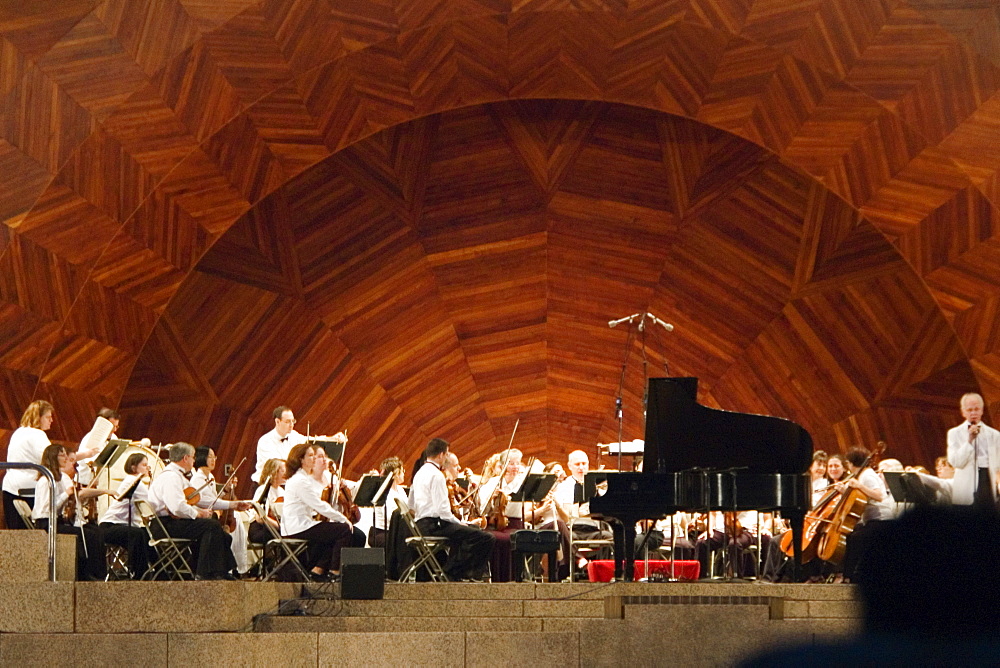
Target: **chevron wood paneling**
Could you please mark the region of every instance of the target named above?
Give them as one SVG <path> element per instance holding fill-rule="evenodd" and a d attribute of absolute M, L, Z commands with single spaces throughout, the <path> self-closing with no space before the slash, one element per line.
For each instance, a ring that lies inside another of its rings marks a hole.
<path fill-rule="evenodd" d="M 830 450 L 884 436 L 902 457 L 930 463 L 961 391 L 980 388 L 995 414 L 1000 402 L 995 216 L 1000 200 L 1000 22 L 994 9 L 928 0 L 859 2 L 852 0 L 600 0 L 595 2 L 392 0 L 165 1 L 22 3 L 0 11 L 0 410 L 8 431 L 32 397 L 57 401 L 56 437 L 77 440 L 101 404 L 121 405 L 136 436 L 214 442 L 225 459 L 249 452 L 273 405 L 288 402 L 323 431 L 349 427 L 354 447 L 351 467 L 360 473 L 389 453 L 412 459 L 429 436 L 444 435 L 473 464 L 503 446 L 517 417 L 524 450 L 551 458 L 614 436 L 613 402 L 626 340 L 607 320 L 647 309 L 677 325 L 674 333 L 647 332 L 647 368 L 700 376 L 707 404 L 779 414 L 801 421 Z M 624 393 L 626 407 L 641 403 L 643 373 L 634 343 Z M 625 437 L 639 436 L 642 420 L 626 410 Z"/>

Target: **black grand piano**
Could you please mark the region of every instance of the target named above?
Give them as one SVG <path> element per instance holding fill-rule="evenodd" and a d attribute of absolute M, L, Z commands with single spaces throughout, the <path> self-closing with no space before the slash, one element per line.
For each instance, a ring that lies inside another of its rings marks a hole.
<path fill-rule="evenodd" d="M 792 522 L 796 546 L 801 546 L 802 519 L 811 506 L 811 486 L 808 473 L 812 457 L 812 439 L 804 427 L 783 418 L 723 411 L 697 404 L 697 378 L 653 378 L 649 380 L 643 473 L 608 473 L 606 493 L 590 499 L 590 515 L 611 521 L 616 534 L 616 579 L 634 580 L 635 525 L 639 520 L 660 519 L 677 512 L 740 511 L 750 510 L 779 511 Z"/>

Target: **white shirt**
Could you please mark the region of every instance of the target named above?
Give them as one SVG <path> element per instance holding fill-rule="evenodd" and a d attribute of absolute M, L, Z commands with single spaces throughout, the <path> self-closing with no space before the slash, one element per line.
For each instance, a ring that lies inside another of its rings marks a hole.
<path fill-rule="evenodd" d="M 571 518 L 586 517 L 589 513 L 589 503 L 579 504 L 575 503 L 575 490 L 578 483 L 574 477 L 570 476 L 558 484 L 555 490 L 554 497 L 557 502 L 561 504 L 563 508 Z"/>
<path fill-rule="evenodd" d="M 148 500 L 149 488 L 145 482 L 139 481 L 129 499 L 117 499 L 113 500 L 99 522 L 124 525 L 128 525 L 130 521 L 130 508 L 131 510 L 131 526 L 142 527 L 142 522 L 138 511 L 135 506 L 136 500 Z M 116 492 L 116 497 L 120 496 L 133 486 L 136 481 L 136 475 L 129 475 L 121 483 Z"/>
<path fill-rule="evenodd" d="M 148 500 L 156 514 L 162 517 L 171 516 L 187 519 L 198 519 L 198 512 L 194 506 L 188 504 L 185 497 L 184 489 L 189 486 L 184 470 L 175 462 L 171 462 L 164 469 L 152 482 L 148 491 Z"/>
<path fill-rule="evenodd" d="M 498 486 L 498 481 L 500 491 L 508 496 L 508 499 L 517 491 L 519 490 L 525 478 L 525 474 L 521 474 L 514 477 L 513 481 L 507 482 L 503 477 L 495 477 L 480 485 L 478 492 L 479 496 L 478 503 L 481 512 L 485 511 L 485 506 L 488 501 L 494 494 Z M 508 501 L 504 513 L 506 517 L 510 518 L 521 519 L 523 516 L 522 502 Z"/>
<path fill-rule="evenodd" d="M 250 479 L 259 484 L 264 465 L 270 459 L 277 459 L 286 460 L 290 449 L 296 445 L 306 442 L 306 436 L 292 429 L 287 436 L 283 438 L 278 435 L 275 428 L 260 437 L 257 444 L 256 459 L 256 468 Z"/>
<path fill-rule="evenodd" d="M 394 484 L 388 490 L 384 506 L 374 508 L 374 525 L 376 529 L 387 530 L 386 522 L 387 516 L 391 517 L 393 511 L 397 509 L 396 498 L 408 503 L 407 497 L 402 487 Z"/>
<path fill-rule="evenodd" d="M 427 461 L 415 474 L 409 495 L 409 505 L 414 514 L 415 520 L 427 518 L 435 518 L 456 523 L 462 523 L 451 511 L 445 477 L 439 466 L 433 462 Z"/>
<path fill-rule="evenodd" d="M 219 498 L 215 478 L 212 473 L 206 474 L 199 470 L 193 470 L 190 480 L 189 485 L 199 491 L 199 500 L 196 505 L 202 508 L 216 510 L 227 510 L 237 503 Z"/>
<path fill-rule="evenodd" d="M 266 496 L 264 493 L 264 485 L 258 485 L 251 499 L 255 502 L 260 503 L 266 512 L 270 512 L 271 504 L 275 503 L 280 498 L 282 499 L 281 503 L 284 503 L 284 487 L 280 486 L 276 488 L 268 484 Z M 263 518 L 258 518 L 258 520 L 263 521 Z"/>
<path fill-rule="evenodd" d="M 92 456 L 84 459 L 78 459 L 76 465 L 77 475 L 76 477 L 79 484 L 85 486 L 90 484 L 93 479 L 93 470 L 89 464 L 95 461 L 100 452 L 100 450 Z M 88 440 L 94 428 L 89 433 L 82 438 L 78 447 L 78 452 Z M 116 439 L 117 435 L 113 432 L 108 439 Z"/>
<path fill-rule="evenodd" d="M 20 427 L 13 432 L 9 442 L 7 458 L 7 462 L 14 462 L 40 464 L 43 450 L 51 444 L 45 432 L 40 429 L 29 427 Z M 35 488 L 37 471 L 28 469 L 8 469 L 3 479 L 2 490 L 16 496 L 20 496 L 20 489 Z"/>
<path fill-rule="evenodd" d="M 887 493 L 887 490 L 881 476 L 870 468 L 866 467 L 858 477 L 858 482 L 866 488 L 882 490 L 883 496 L 883 501 L 877 501 L 872 498 L 870 498 L 862 514 L 861 522 L 865 523 L 874 520 L 891 519 L 894 513 L 893 503 Z"/>
<path fill-rule="evenodd" d="M 292 536 L 306 530 L 319 523 L 312 515 L 319 514 L 335 522 L 349 523 L 348 519 L 329 504 L 320 499 L 325 485 L 300 469 L 286 482 L 285 491 L 285 500 L 281 515 L 281 535 L 286 536 Z"/>
<path fill-rule="evenodd" d="M 819 501 L 823 498 L 828 490 L 827 489 L 830 484 L 828 480 L 824 477 L 822 477 L 812 481 L 812 506 L 816 506 Z"/>
<path fill-rule="evenodd" d="M 33 520 L 49 519 L 50 484 L 48 478 L 43 475 L 38 478 L 35 485 L 35 501 L 31 516 Z M 74 483 L 70 477 L 62 473 L 61 478 L 57 478 L 56 493 L 56 511 L 60 514 L 63 507 L 68 500 Z"/>

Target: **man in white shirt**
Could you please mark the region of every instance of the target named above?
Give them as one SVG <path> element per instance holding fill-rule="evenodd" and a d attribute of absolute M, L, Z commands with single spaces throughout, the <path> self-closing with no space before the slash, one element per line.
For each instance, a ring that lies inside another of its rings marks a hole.
<path fill-rule="evenodd" d="M 449 554 L 444 570 L 449 579 L 455 581 L 475 579 L 481 576 L 489 559 L 495 539 L 490 533 L 463 523 L 453 514 L 450 505 L 445 477 L 442 469 L 449 455 L 449 443 L 439 437 L 430 441 L 424 452 L 424 463 L 414 476 L 409 496 L 409 503 L 420 531 L 424 535 L 448 538 Z"/>
<path fill-rule="evenodd" d="M 1000 471 L 1000 432 L 982 423 L 984 404 L 982 397 L 975 393 L 967 393 L 960 399 L 960 406 L 965 422 L 949 430 L 947 436 L 947 460 L 955 470 L 952 488 L 952 499 L 954 504 L 967 505 L 973 504 L 982 508 L 996 509 L 996 486 L 997 476 Z"/>
<path fill-rule="evenodd" d="M 231 548 L 231 538 L 216 519 L 211 517 L 213 511 L 189 504 L 184 490 L 188 485 L 187 476 L 194 466 L 195 450 L 193 446 L 179 442 L 169 447 L 170 464 L 150 483 L 148 499 L 170 537 L 196 540 L 198 544 L 195 571 L 198 579 L 236 579 L 232 572 L 237 567 Z M 237 510 L 249 509 L 249 503 L 237 502 Z"/>
<path fill-rule="evenodd" d="M 575 539 L 584 540 L 613 539 L 613 533 L 601 527 L 596 521 L 589 518 L 589 500 L 578 501 L 583 498 L 583 485 L 586 474 L 589 470 L 589 456 L 581 450 L 575 450 L 568 455 L 567 464 L 570 475 L 555 488 L 554 498 L 560 505 L 565 515 L 571 518 L 571 530 Z M 582 569 L 586 564 L 586 558 L 579 553 L 573 556 L 577 559 L 577 566 Z M 606 559 L 610 556 L 607 550 L 603 550 L 595 556 Z"/>
<path fill-rule="evenodd" d="M 250 479 L 259 484 L 261 482 L 260 477 L 265 463 L 271 458 L 283 460 L 287 459 L 288 454 L 292 447 L 306 441 L 306 437 L 294 430 L 294 426 L 296 422 L 292 409 L 286 406 L 279 406 L 273 412 L 275 428 L 261 436 L 258 441 L 256 455 L 256 468 Z"/>

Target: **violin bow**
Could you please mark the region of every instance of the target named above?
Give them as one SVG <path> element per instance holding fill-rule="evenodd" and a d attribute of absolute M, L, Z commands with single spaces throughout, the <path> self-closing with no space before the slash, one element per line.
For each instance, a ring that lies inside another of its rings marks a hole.
<path fill-rule="evenodd" d="M 513 429 L 507 449 L 505 451 L 503 460 L 494 490 L 486 497 L 488 503 L 497 492 L 502 484 L 503 479 L 509 459 L 509 455 L 519 423 L 519 418 L 518 418 Z"/>

